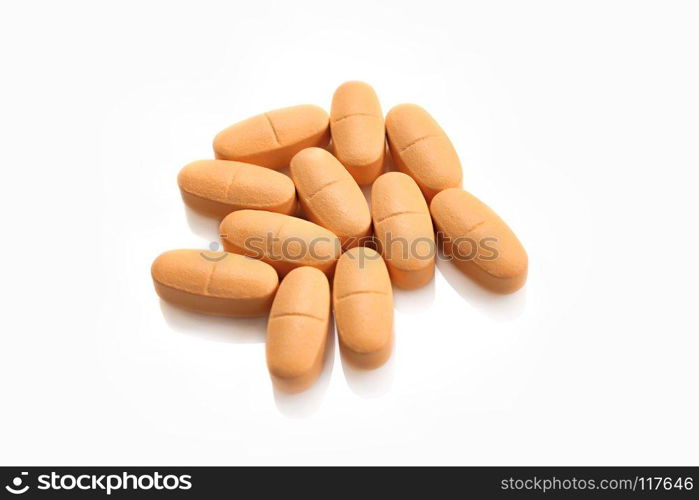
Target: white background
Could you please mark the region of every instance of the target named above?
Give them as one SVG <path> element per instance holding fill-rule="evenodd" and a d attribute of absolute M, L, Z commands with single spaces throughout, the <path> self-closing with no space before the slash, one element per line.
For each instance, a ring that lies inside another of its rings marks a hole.
<path fill-rule="evenodd" d="M 362 2 L 6 2 L 0 9 L 0 143 L 2 238 L 2 317 L 0 327 L 0 462 L 8 464 L 692 464 L 699 462 L 699 374 L 697 188 L 699 161 L 699 12 L 693 2 Z M 315 389 L 300 397 L 274 395 L 264 361 L 264 320 L 213 319 L 175 310 L 159 301 L 150 281 L 149 265 L 160 252 L 175 248 L 205 248 L 216 236 L 216 223 L 185 211 L 176 184 L 177 170 L 192 160 L 212 157 L 211 140 L 221 128 L 253 114 L 288 105 L 313 102 L 327 109 L 336 86 L 352 78 L 373 84 L 385 110 L 404 101 L 425 106 L 448 132 L 463 162 L 465 188 L 486 201 L 514 228 L 530 254 L 530 280 L 515 296 L 495 297 L 479 290 L 447 263 L 440 263 L 435 281 L 420 291 L 395 293 L 396 348 L 390 364 L 373 373 L 348 372 L 336 351 Z"/>

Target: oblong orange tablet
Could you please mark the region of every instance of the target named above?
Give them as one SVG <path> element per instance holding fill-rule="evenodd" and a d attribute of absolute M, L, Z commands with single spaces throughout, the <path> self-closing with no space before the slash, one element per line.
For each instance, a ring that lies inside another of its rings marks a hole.
<path fill-rule="evenodd" d="M 325 227 L 339 237 L 344 248 L 351 248 L 357 245 L 371 233 L 371 216 L 366 199 L 356 182 L 338 160 L 329 152 L 320 148 L 307 148 L 295 155 L 290 163 L 290 173 L 299 195 L 299 201 L 308 219 L 321 226 Z"/>
<path fill-rule="evenodd" d="M 227 215 L 220 224 L 220 233 L 225 251 L 250 256 L 262 260 L 273 266 L 282 277 L 295 267 L 308 266 L 315 267 L 331 276 L 341 252 L 340 242 L 336 235 L 324 228 L 309 221 L 286 215 L 266 211 L 252 210 L 240 210 Z"/>
<path fill-rule="evenodd" d="M 326 112 L 318 106 L 310 105 L 302 105 L 275 110 L 257 115 L 237 123 L 220 132 L 214 139 L 214 150 L 217 159 L 242 161 L 274 169 L 286 168 L 294 154 L 307 147 L 328 145 L 329 139 L 329 118 Z"/>
<path fill-rule="evenodd" d="M 521 243 L 503 220 L 485 204 L 473 195 L 460 189 L 448 189 L 436 195 L 430 204 L 430 211 L 443 244 L 444 251 L 463 272 L 486 288 L 501 293 L 511 293 L 522 287 L 526 281 L 528 266 L 528 256 Z"/>
<path fill-rule="evenodd" d="M 259 166 L 241 162 L 221 160 L 199 160 L 191 163 L 182 168 L 178 176 L 178 183 L 184 202 L 193 209 L 210 216 L 221 218 L 234 211 L 244 209 L 258 209 L 287 214 L 293 214 L 296 210 L 296 195 L 294 183 L 284 174 Z"/>
<path fill-rule="evenodd" d="M 268 313 L 278 285 L 278 278 L 274 269 L 263 262 L 231 253 L 184 249 L 165 252 L 155 259 L 151 268 L 152 277 L 156 291 L 162 299 L 174 305 L 198 312 L 217 315 L 240 317 L 262 316 Z"/>
<path fill-rule="evenodd" d="M 393 341 L 393 301 L 391 283 L 384 261 L 377 252 L 367 247 L 356 247 L 344 253 L 338 261 L 333 285 L 333 302 L 335 317 L 341 349 L 347 360 L 361 368 L 375 368 L 383 364 L 390 357 Z"/>
<path fill-rule="evenodd" d="M 267 329 L 266 350 L 267 366 L 274 384 L 280 389 L 291 393 L 303 391 L 313 385 L 322 370 L 329 327 L 330 307 L 330 290 L 328 280 L 324 273 L 313 267 L 300 267 L 289 272 L 280 285 L 271 308 Z"/>
<path fill-rule="evenodd" d="M 336 91 L 333 97 L 330 115 L 330 126 L 334 154 L 346 168 L 358 184 L 362 185 L 372 183 L 383 169 L 385 153 L 385 129 L 383 113 L 377 96 L 373 88 L 364 82 L 352 81 L 342 84 Z"/>
<path fill-rule="evenodd" d="M 448 188 L 461 186 L 462 176 L 460 160 L 451 142 L 443 130 L 428 112 L 416 104 L 400 104 L 391 109 L 386 116 L 386 128 L 389 147 L 395 164 L 399 170 L 413 177 L 428 202 L 437 193 Z"/>
<path fill-rule="evenodd" d="M 434 274 L 436 248 L 432 221 L 428 207 L 419 188 L 413 179 L 407 175 L 399 172 L 390 172 L 380 176 L 372 186 L 372 215 L 375 235 L 379 249 L 386 262 L 392 282 L 399 287 L 411 289 L 419 287 L 430 281 Z"/>

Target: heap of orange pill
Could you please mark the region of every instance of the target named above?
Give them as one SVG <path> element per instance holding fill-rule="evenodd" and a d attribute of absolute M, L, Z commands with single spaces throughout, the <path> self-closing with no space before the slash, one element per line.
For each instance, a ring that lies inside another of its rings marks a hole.
<path fill-rule="evenodd" d="M 345 82 L 335 91 L 329 113 L 315 105 L 302 105 L 269 111 L 238 122 L 215 135 L 213 146 L 215 159 L 198 160 L 183 167 L 177 178 L 183 202 L 194 211 L 219 219 L 223 251 L 173 250 L 156 257 L 151 269 L 155 289 L 162 300 L 194 312 L 235 317 L 268 316 L 266 351 L 268 371 L 276 389 L 293 393 L 311 388 L 322 371 L 334 319 L 343 360 L 361 369 L 375 369 L 390 359 L 393 343 L 393 288 L 418 289 L 433 280 L 438 246 L 460 271 L 486 289 L 499 294 L 514 293 L 527 282 L 528 255 L 514 233 L 492 209 L 462 187 L 462 168 L 457 152 L 444 130 L 426 110 L 414 104 L 398 104 L 384 116 L 376 91 L 364 82 Z"/>

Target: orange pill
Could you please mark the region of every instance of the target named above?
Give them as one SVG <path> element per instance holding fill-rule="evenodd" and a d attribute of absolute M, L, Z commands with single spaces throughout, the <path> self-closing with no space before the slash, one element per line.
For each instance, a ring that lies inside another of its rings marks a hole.
<path fill-rule="evenodd" d="M 217 160 L 200 160 L 186 165 L 178 174 L 178 183 L 184 202 L 193 209 L 210 216 L 221 218 L 234 211 L 244 209 L 258 209 L 287 214 L 293 214 L 296 210 L 296 195 L 294 183 L 285 175 L 260 166 L 235 161 Z"/>
<path fill-rule="evenodd" d="M 323 109 L 313 105 L 302 105 L 275 110 L 257 115 L 237 123 L 220 132 L 214 139 L 214 150 L 217 159 L 241 161 L 274 169 L 286 167 L 293 156 L 302 149 L 315 146 L 326 146 L 329 141 L 329 117 Z"/>
<path fill-rule="evenodd" d="M 300 203 L 308 219 L 332 232 L 340 238 L 343 248 L 355 247 L 371 233 L 371 216 L 367 202 L 360 188 L 352 177 L 332 154 L 321 148 L 307 148 L 295 155 L 291 162 L 290 173 L 298 193 Z"/>
<path fill-rule="evenodd" d="M 331 276 L 341 252 L 340 242 L 336 235 L 324 228 L 309 221 L 286 215 L 261 210 L 240 210 L 227 215 L 220 224 L 220 233 L 225 251 L 245 255 L 260 259 L 274 267 L 281 277 L 296 267 L 307 266 L 315 267 Z"/>
<path fill-rule="evenodd" d="M 268 313 L 278 285 L 278 278 L 274 269 L 263 262 L 230 253 L 183 249 L 166 252 L 155 259 L 151 268 L 152 277 L 156 291 L 162 299 L 174 305 L 194 311 L 210 314 L 239 317 L 260 316 Z"/>
<path fill-rule="evenodd" d="M 473 195 L 461 189 L 456 188 L 443 191 L 436 195 L 430 204 L 430 211 L 443 244 L 444 250 L 461 271 L 486 288 L 499 293 L 511 293 L 522 287 L 526 281 L 528 266 L 528 256 L 521 243 L 503 220 L 485 204 Z"/>
<path fill-rule="evenodd" d="M 351 81 L 342 84 L 336 91 L 333 97 L 330 116 L 330 127 L 334 153 L 338 159 L 342 163 L 358 184 L 363 185 L 372 183 L 383 169 L 385 153 L 385 129 L 383 113 L 377 95 L 371 86 L 363 82 Z"/>
<path fill-rule="evenodd" d="M 326 275 L 317 269 L 309 267 L 300 267 L 289 272 L 280 284 L 270 312 L 267 329 L 266 356 L 268 369 L 275 386 L 284 391 L 293 393 L 302 391 L 313 385 L 322 370 L 329 327 L 330 309 L 330 288 Z"/>
<path fill-rule="evenodd" d="M 384 364 L 391 354 L 393 339 L 393 303 L 391 283 L 385 263 L 377 252 L 367 247 L 355 247 L 344 253 L 338 261 L 333 286 L 333 305 L 341 350 L 348 361 L 362 368 L 375 368 Z"/>
<path fill-rule="evenodd" d="M 461 164 L 452 143 L 439 125 L 427 111 L 414 104 L 400 104 L 391 109 L 386 117 L 386 128 L 389 146 L 394 162 L 399 170 L 411 176 L 419 186 L 428 203 L 436 193 L 448 188 L 461 186 L 462 178 Z"/>
<path fill-rule="evenodd" d="M 410 289 L 419 287 L 429 282 L 434 274 L 436 248 L 434 238 L 434 232 L 429 209 L 419 188 L 413 179 L 407 175 L 399 172 L 390 172 L 380 176 L 372 186 L 372 215 L 375 235 L 379 249 L 386 262 L 392 282 L 399 287 Z"/>

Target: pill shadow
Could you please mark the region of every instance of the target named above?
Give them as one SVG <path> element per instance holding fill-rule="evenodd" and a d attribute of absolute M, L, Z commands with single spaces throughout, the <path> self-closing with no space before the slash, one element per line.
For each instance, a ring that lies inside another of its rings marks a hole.
<path fill-rule="evenodd" d="M 184 208 L 187 222 L 192 232 L 198 236 L 204 238 L 208 241 L 213 242 L 219 242 L 219 229 L 220 221 L 218 218 L 205 215 L 198 212 L 184 204 Z"/>
<path fill-rule="evenodd" d="M 435 281 L 434 277 L 428 283 L 419 288 L 410 290 L 403 289 L 395 286 L 393 288 L 394 305 L 395 309 L 402 313 L 409 314 L 414 314 L 421 313 L 431 308 L 435 298 Z"/>
<path fill-rule="evenodd" d="M 365 186 L 360 186 L 360 188 L 366 200 L 369 207 L 371 207 L 371 189 L 372 185 L 363 185 Z"/>
<path fill-rule="evenodd" d="M 387 146 L 385 146 L 385 157 L 383 167 L 379 175 L 383 175 L 385 173 L 390 172 L 395 170 L 395 166 L 391 157 L 390 152 Z M 360 186 L 360 188 L 370 208 L 371 206 L 371 191 L 373 183 L 361 186 Z"/>
<path fill-rule="evenodd" d="M 327 391 L 330 381 L 334 364 L 335 348 L 334 318 L 331 314 L 325 353 L 323 369 L 314 385 L 305 391 L 295 394 L 290 394 L 280 390 L 272 385 L 275 403 L 280 413 L 289 418 L 299 419 L 308 417 L 314 414 L 320 407 Z"/>
<path fill-rule="evenodd" d="M 387 142 L 385 148 L 385 153 L 384 168 L 383 173 L 395 171 L 398 171 L 393 158 L 389 147 Z"/>
<path fill-rule="evenodd" d="M 385 364 L 378 368 L 369 370 L 356 367 L 341 354 L 342 368 L 347 383 L 351 391 L 355 394 L 365 399 L 377 398 L 387 394 L 390 390 L 393 384 L 395 368 L 394 361 L 396 355 L 394 343 L 393 351 Z"/>
<path fill-rule="evenodd" d="M 492 292 L 479 285 L 465 275 L 451 262 L 440 256 L 437 260 L 437 269 L 451 286 L 469 303 L 479 311 L 495 320 L 504 321 L 514 320 L 522 314 L 526 305 L 526 285 L 517 292 L 505 295 Z"/>
<path fill-rule="evenodd" d="M 164 319 L 173 330 L 214 342 L 235 343 L 243 344 L 248 343 L 265 343 L 267 317 L 247 318 L 233 318 L 208 315 L 184 310 L 167 303 L 161 299 L 160 306 Z"/>

